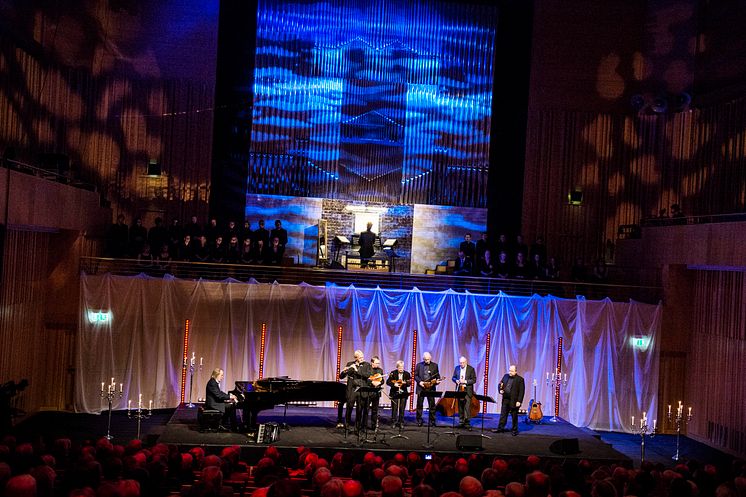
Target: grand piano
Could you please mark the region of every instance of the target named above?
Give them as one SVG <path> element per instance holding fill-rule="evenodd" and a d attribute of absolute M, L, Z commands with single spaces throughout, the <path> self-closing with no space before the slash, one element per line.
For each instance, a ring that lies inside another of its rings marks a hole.
<path fill-rule="evenodd" d="M 229 392 L 237 397 L 236 409 L 241 409 L 243 416 L 242 430 L 247 431 L 254 431 L 256 427 L 256 420 L 260 411 L 274 408 L 277 405 L 286 405 L 290 402 L 335 401 L 344 402 L 346 394 L 346 385 L 335 381 L 295 380 L 288 377 L 273 377 L 254 381 L 239 380 L 235 382 L 235 389 Z"/>

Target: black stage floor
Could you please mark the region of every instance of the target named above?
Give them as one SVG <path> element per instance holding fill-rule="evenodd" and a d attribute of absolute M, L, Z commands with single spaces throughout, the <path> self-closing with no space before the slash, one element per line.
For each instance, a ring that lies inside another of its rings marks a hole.
<path fill-rule="evenodd" d="M 410 439 L 390 439 L 397 432 L 385 423 L 383 429 L 384 440 L 389 444 L 357 444 L 357 438 L 351 435 L 345 440 L 343 431 L 335 429 L 336 411 L 332 409 L 297 407 L 289 410 L 288 422 L 294 425 L 290 431 L 283 431 L 275 445 L 282 447 L 284 451 L 294 450 L 299 445 L 312 446 L 321 454 L 333 453 L 343 448 L 363 452 L 370 450 L 378 451 L 458 452 L 455 436 L 445 434 L 450 428 L 451 418 L 438 417 L 438 427 L 430 434 L 435 448 L 426 450 L 426 430 L 416 427 L 412 414 L 407 416 L 408 425 L 402 433 Z M 493 438 L 483 440 L 484 453 L 505 456 L 517 456 L 531 454 L 547 457 L 560 457 L 549 449 L 552 443 L 563 438 L 578 438 L 580 452 L 566 457 L 622 461 L 629 460 L 637 467 L 640 463 L 640 436 L 632 434 L 596 431 L 575 427 L 565 422 L 549 424 L 547 417 L 542 425 L 520 424 L 521 433 L 518 437 L 486 431 L 496 426 L 497 415 L 490 414 L 485 420 L 485 433 Z M 142 420 L 141 436 L 148 445 L 159 441 L 189 447 L 200 445 L 218 452 L 223 446 L 239 444 L 247 456 L 255 456 L 262 453 L 266 445 L 253 443 L 244 435 L 229 433 L 204 434 L 197 431 L 196 410 L 181 407 L 153 410 L 150 418 Z M 12 432 L 21 441 L 52 443 L 55 438 L 68 437 L 76 444 L 89 443 L 107 433 L 108 413 L 90 414 L 55 411 L 43 411 L 31 415 L 14 427 Z M 734 457 L 682 435 L 680 451 L 683 460 L 694 459 L 711 462 L 723 467 L 730 465 Z M 676 435 L 660 434 L 653 438 L 647 437 L 646 459 L 670 467 L 675 463 L 671 457 L 676 451 Z M 126 411 L 113 411 L 111 423 L 111 434 L 115 443 L 125 444 L 137 436 L 137 421 L 129 418 Z M 282 421 L 282 409 L 263 411 L 260 415 L 260 422 Z M 460 432 L 472 435 L 478 434 L 480 418 L 475 419 L 475 432 Z M 384 410 L 384 419 L 388 420 L 389 410 Z"/>
<path fill-rule="evenodd" d="M 342 448 L 349 449 L 382 451 L 455 452 L 481 452 L 488 455 L 525 456 L 533 454 L 545 457 L 583 458 L 608 461 L 629 461 L 628 457 L 603 441 L 594 431 L 576 427 L 562 420 L 553 423 L 546 416 L 541 424 L 519 423 L 519 436 L 512 436 L 509 432 L 497 434 L 489 431 L 497 426 L 499 414 L 487 414 L 484 419 L 484 432 L 481 431 L 482 416 L 478 416 L 472 420 L 472 431 L 452 427 L 452 418 L 438 415 L 436 427 L 430 429 L 429 438 L 426 426 L 417 427 L 413 413 L 407 413 L 404 428 L 401 433 L 405 438 L 394 437 L 400 432 L 390 425 L 388 415 L 390 411 L 386 410 L 376 438 L 372 432 L 367 433 L 367 441 L 350 432 L 345 435 L 345 430 L 336 428 L 336 409 L 317 407 L 299 407 L 291 406 L 284 417 L 284 409 L 279 407 L 273 410 L 262 411 L 259 416 L 259 423 L 288 423 L 290 429 L 280 429 L 278 439 L 272 444 L 279 448 L 295 448 L 301 445 L 324 451 L 335 451 Z M 159 438 L 159 442 L 188 446 L 216 446 L 237 445 L 247 448 L 263 448 L 267 444 L 258 444 L 244 434 L 234 433 L 201 433 L 197 421 L 197 409 L 180 406 L 174 413 Z M 577 439 L 579 452 L 563 455 L 558 447 L 567 439 Z M 458 441 L 476 448 L 462 450 L 458 449 Z"/>

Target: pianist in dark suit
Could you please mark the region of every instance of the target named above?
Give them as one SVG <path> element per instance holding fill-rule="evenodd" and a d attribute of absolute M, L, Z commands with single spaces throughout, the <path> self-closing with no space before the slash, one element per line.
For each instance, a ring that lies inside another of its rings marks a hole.
<path fill-rule="evenodd" d="M 211 409 L 220 411 L 223 415 L 222 425 L 226 426 L 230 425 L 235 431 L 236 427 L 236 421 L 235 406 L 232 404 L 228 405 L 227 402 L 235 402 L 236 398 L 234 395 L 221 391 L 220 387 L 220 383 L 223 379 L 224 375 L 224 371 L 219 368 L 215 368 L 212 372 L 211 377 L 206 386 L 205 409 Z"/>

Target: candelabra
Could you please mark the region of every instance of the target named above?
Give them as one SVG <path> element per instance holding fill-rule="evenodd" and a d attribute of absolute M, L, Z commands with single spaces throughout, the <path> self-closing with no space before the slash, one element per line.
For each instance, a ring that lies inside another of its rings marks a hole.
<path fill-rule="evenodd" d="M 657 419 L 653 420 L 652 430 L 649 432 L 648 419 L 645 411 L 643 412 L 640 421 L 639 426 L 635 424 L 635 418 L 633 415 L 632 417 L 631 427 L 634 434 L 640 434 L 641 457 L 641 463 L 643 463 L 645 459 L 645 442 L 646 436 L 653 438 L 657 432 Z"/>
<path fill-rule="evenodd" d="M 679 401 L 675 417 L 672 417 L 671 405 L 668 405 L 667 419 L 670 422 L 674 421 L 676 429 L 676 454 L 671 458 L 677 462 L 680 458 L 680 438 L 682 425 L 686 423 L 687 424 L 692 420 L 692 406 L 688 407 L 687 415 L 684 415 L 684 407 L 681 400 Z"/>
<path fill-rule="evenodd" d="M 194 351 L 190 360 L 189 369 L 190 380 L 189 397 L 189 401 L 186 406 L 190 408 L 196 407 L 192 400 L 193 383 L 194 373 L 195 369 L 198 369 L 201 373 L 203 366 L 203 359 L 204 358 L 200 357 L 199 366 L 195 366 L 196 356 Z"/>
<path fill-rule="evenodd" d="M 547 371 L 546 376 L 546 384 L 553 390 L 554 406 L 554 414 L 550 421 L 555 422 L 559 421 L 558 415 L 560 394 L 560 387 L 567 387 L 567 374 L 565 373 L 563 378 L 561 373 L 555 373 L 551 374 Z"/>
<path fill-rule="evenodd" d="M 115 380 L 113 376 L 109 385 L 105 385 L 102 381 L 101 386 L 100 396 L 108 401 L 108 418 L 106 439 L 111 440 L 113 439 L 110 432 L 111 428 L 112 408 L 113 399 L 118 398 L 116 397 L 122 398 L 123 394 L 123 387 L 122 383 L 119 383 L 119 390 L 117 393 Z"/>
<path fill-rule="evenodd" d="M 147 411 L 143 408 L 142 403 L 142 394 L 139 394 L 138 404 L 136 409 L 133 410 L 131 407 L 131 400 L 128 401 L 127 415 L 129 419 L 136 419 L 137 423 L 137 439 L 140 439 L 141 433 L 141 423 L 143 419 L 147 419 L 151 417 L 152 413 L 152 400 L 150 400 Z"/>

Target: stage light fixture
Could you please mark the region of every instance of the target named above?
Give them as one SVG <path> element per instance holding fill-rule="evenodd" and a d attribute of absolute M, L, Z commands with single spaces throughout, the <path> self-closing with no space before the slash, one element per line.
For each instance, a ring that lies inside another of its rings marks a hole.
<path fill-rule="evenodd" d="M 583 193 L 580 189 L 576 189 L 568 193 L 568 203 L 571 205 L 578 206 L 582 205 L 583 199 Z"/>

